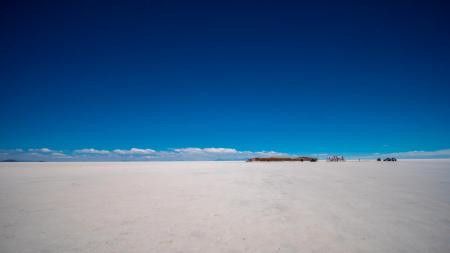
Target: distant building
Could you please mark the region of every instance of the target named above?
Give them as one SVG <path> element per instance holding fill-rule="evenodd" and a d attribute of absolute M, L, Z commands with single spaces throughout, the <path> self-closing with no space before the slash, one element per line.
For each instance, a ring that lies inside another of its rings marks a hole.
<path fill-rule="evenodd" d="M 331 156 L 327 158 L 327 161 L 332 162 L 338 162 L 345 161 L 345 158 L 342 156 Z"/>

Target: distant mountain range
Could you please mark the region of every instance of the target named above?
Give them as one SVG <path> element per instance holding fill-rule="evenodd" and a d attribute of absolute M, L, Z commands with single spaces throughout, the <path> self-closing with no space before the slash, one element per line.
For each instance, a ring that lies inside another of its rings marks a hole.
<path fill-rule="evenodd" d="M 2 162 L 19 162 L 19 161 L 12 159 L 7 159 L 5 160 L 0 161 Z"/>
<path fill-rule="evenodd" d="M 29 161 L 25 160 L 21 161 L 13 159 L 8 159 L 4 160 L 1 160 L 0 162 L 46 162 L 41 160 L 39 161 L 31 161 L 27 160 Z"/>

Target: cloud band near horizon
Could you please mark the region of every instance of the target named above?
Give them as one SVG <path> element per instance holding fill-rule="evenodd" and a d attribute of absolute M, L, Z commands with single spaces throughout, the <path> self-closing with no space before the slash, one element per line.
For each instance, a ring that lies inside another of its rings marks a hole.
<path fill-rule="evenodd" d="M 204 148 L 192 147 L 185 148 L 177 148 L 166 150 L 158 150 L 147 148 L 114 149 L 110 150 L 90 148 L 79 149 L 68 151 L 64 151 L 47 148 L 13 149 L 0 149 L 0 160 L 12 159 L 22 161 L 178 161 L 182 160 L 191 161 L 206 160 L 204 161 L 225 160 L 244 160 L 253 157 L 286 156 L 294 156 L 303 155 L 317 157 L 321 160 L 333 154 L 320 153 L 322 154 L 292 154 L 273 151 L 241 151 L 233 148 L 213 147 Z M 338 155 L 343 155 L 350 159 L 374 159 L 378 157 L 396 157 L 402 159 L 422 159 L 445 158 L 450 158 L 450 149 L 444 149 L 432 151 L 412 151 L 389 153 L 351 154 L 335 154 Z"/>

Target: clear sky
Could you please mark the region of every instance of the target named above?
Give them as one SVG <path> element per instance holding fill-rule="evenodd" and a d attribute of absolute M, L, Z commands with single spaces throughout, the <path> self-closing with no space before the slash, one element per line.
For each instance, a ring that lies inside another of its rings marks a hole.
<path fill-rule="evenodd" d="M 78 149 L 106 150 L 140 148 L 160 151 L 184 148 L 230 148 L 242 151 L 273 151 L 292 154 L 402 152 L 418 150 L 430 151 L 450 148 L 450 3 L 445 1 L 226 1 L 72 1 L 18 1 L 2 2 L 1 13 L 0 68 L 0 150 L 48 148 L 68 153 Z"/>

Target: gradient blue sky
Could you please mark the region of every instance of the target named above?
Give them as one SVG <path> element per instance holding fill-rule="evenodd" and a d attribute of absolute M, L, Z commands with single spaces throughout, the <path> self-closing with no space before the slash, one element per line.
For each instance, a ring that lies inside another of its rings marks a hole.
<path fill-rule="evenodd" d="M 271 150 L 284 153 L 385 153 L 418 150 L 442 150 L 450 147 L 450 5 L 446 1 L 292 1 L 144 1 L 77 1 L 73 3 L 58 1 L 11 1 L 2 3 L 1 13 L 0 104 L 0 148 L 7 150 L 45 147 L 61 151 L 89 148 L 111 150 L 137 147 L 164 150 L 187 147 L 222 147 L 254 151 Z"/>

